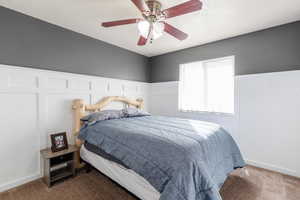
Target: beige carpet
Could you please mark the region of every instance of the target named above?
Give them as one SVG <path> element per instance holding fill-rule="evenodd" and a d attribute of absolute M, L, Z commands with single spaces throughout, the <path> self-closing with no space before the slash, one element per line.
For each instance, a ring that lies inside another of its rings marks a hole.
<path fill-rule="evenodd" d="M 35 181 L 3 193 L 0 193 L 0 200 L 133 200 L 137 199 L 125 190 L 106 177 L 96 171 L 93 171 L 88 174 L 82 173 L 75 177 L 53 186 L 52 188 L 49 188 L 40 180 Z M 229 176 L 221 190 L 221 194 L 224 200 L 300 200 L 300 179 L 265 170 L 259 169 L 254 167 L 248 166 L 247 171 L 241 170 L 237 170 Z"/>

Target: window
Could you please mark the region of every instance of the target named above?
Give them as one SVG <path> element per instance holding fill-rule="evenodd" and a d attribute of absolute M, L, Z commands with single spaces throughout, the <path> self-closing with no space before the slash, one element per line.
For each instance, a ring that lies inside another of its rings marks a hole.
<path fill-rule="evenodd" d="M 234 114 L 234 56 L 229 57 L 184 64 L 180 65 L 179 97 L 179 110 L 184 111 L 199 111 L 210 112 L 227 113 Z"/>

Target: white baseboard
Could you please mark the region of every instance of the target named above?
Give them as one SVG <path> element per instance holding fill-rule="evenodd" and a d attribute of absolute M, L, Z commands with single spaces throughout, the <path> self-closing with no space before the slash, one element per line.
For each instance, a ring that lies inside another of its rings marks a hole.
<path fill-rule="evenodd" d="M 3 192 L 13 188 L 24 184 L 38 179 L 42 177 L 40 173 L 29 176 L 24 177 L 17 180 L 13 181 L 0 185 L 0 192 Z"/>
<path fill-rule="evenodd" d="M 300 178 L 300 173 L 299 173 L 296 171 L 284 168 L 269 164 L 246 159 L 246 163 L 250 165 L 265 169 L 277 172 L 288 175 Z"/>
<path fill-rule="evenodd" d="M 246 163 L 250 165 L 278 172 L 284 174 L 300 178 L 300 174 L 293 170 L 291 170 L 283 168 L 269 164 L 264 163 L 246 159 Z M 42 177 L 40 173 L 25 177 L 24 177 L 18 180 L 14 181 L 1 185 L 0 186 L 0 192 L 2 192 L 13 188 L 29 182 L 33 181 Z"/>

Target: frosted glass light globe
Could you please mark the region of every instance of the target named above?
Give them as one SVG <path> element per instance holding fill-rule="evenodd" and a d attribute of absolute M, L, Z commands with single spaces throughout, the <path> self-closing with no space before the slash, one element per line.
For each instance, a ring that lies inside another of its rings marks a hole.
<path fill-rule="evenodd" d="M 150 23 L 148 21 L 144 20 L 142 22 L 141 20 L 138 24 L 138 28 L 140 35 L 144 37 L 145 38 L 147 38 L 149 33 L 150 25 Z"/>
<path fill-rule="evenodd" d="M 153 39 L 156 39 L 162 36 L 163 35 L 164 27 L 165 29 L 164 24 L 165 23 L 157 22 L 153 24 L 153 34 L 152 32 L 153 36 Z"/>

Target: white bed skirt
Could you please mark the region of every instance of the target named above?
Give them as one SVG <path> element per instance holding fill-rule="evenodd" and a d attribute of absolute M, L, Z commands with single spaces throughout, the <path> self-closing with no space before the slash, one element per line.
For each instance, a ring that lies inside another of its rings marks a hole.
<path fill-rule="evenodd" d="M 159 200 L 160 194 L 151 184 L 142 177 L 133 171 L 134 170 L 127 169 L 120 165 L 116 163 L 103 158 L 95 153 L 89 151 L 82 145 L 80 152 L 81 158 L 85 161 L 89 163 L 94 167 L 107 176 L 122 186 L 142 200 Z"/>

